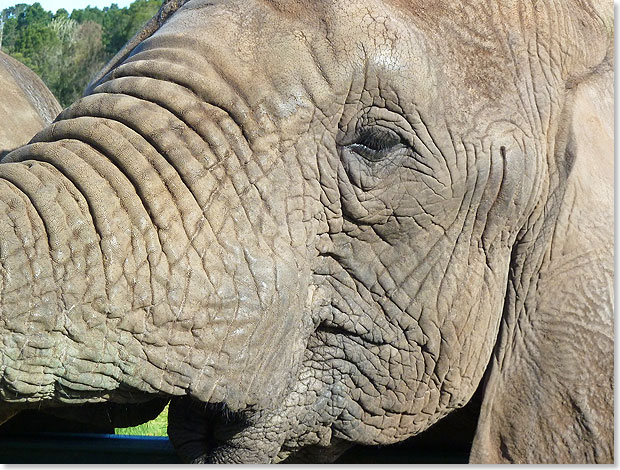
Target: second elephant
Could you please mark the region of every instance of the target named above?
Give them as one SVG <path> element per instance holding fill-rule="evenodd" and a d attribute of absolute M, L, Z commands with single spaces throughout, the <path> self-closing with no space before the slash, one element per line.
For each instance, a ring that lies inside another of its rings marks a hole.
<path fill-rule="evenodd" d="M 0 107 L 0 155 L 19 146 L 26 144 L 35 134 L 49 124 L 63 110 L 53 95 L 38 76 L 24 65 L 0 51 L 0 88 L 1 92 Z"/>

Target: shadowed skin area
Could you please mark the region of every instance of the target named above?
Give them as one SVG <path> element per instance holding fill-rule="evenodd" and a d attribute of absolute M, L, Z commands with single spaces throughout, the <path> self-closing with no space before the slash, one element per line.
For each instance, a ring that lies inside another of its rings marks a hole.
<path fill-rule="evenodd" d="M 0 104 L 0 157 L 4 156 L 8 151 L 25 144 L 39 131 L 53 120 L 62 110 L 60 105 L 38 76 L 24 65 L 0 51 L 0 89 L 2 93 Z"/>
<path fill-rule="evenodd" d="M 613 139 L 608 139 L 613 64 L 611 3 L 566 2 L 300 1 L 172 1 L 120 52 L 89 87 L 86 96 L 68 108 L 30 144 L 6 155 L 0 168 L 0 300 L 2 333 L 0 395 L 7 409 L 104 402 L 137 403 L 170 395 L 169 435 L 183 460 L 194 462 L 332 461 L 353 444 L 394 444 L 422 432 L 469 401 L 481 385 L 480 416 L 471 455 L 472 462 L 613 462 L 613 201 Z"/>

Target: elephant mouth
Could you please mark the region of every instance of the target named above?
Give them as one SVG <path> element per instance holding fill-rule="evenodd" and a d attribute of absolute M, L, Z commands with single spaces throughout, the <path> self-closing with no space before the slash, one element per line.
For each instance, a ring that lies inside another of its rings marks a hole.
<path fill-rule="evenodd" d="M 208 431 L 205 437 L 211 448 L 225 445 L 243 430 L 250 426 L 252 413 L 250 410 L 238 411 L 233 411 L 228 407 L 226 403 L 218 402 L 220 403 L 209 403 L 204 405 L 203 415 L 208 424 Z"/>

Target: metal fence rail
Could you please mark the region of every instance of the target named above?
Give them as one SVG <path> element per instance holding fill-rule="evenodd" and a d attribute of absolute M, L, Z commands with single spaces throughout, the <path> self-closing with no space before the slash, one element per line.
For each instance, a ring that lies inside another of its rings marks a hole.
<path fill-rule="evenodd" d="M 181 463 L 176 454 L 172 445 L 167 437 L 129 436 L 125 435 L 73 433 L 27 433 L 0 437 L 0 463 L 9 464 L 113 464 L 121 463 L 128 464 L 174 464 Z M 467 463 L 469 450 L 456 447 L 444 448 L 410 445 L 405 444 L 385 447 L 355 446 L 338 459 L 336 463 L 350 464 L 354 463 L 377 464 L 426 464 L 441 463 L 446 464 Z"/>
<path fill-rule="evenodd" d="M 180 462 L 168 438 L 162 437 L 133 436 L 105 434 L 41 433 L 39 434 L 19 434 L 11 436 L 1 436 L 0 441 L 0 463 L 11 464 L 30 464 L 34 463 L 61 464 L 81 463 L 86 464 L 136 463 L 148 464 L 153 463 L 172 464 Z"/>

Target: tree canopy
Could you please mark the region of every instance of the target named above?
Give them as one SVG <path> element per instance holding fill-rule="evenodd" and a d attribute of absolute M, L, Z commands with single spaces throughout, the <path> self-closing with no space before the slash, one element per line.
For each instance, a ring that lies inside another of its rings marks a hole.
<path fill-rule="evenodd" d="M 162 0 L 135 0 L 130 6 L 120 9 L 116 3 L 102 9 L 89 6 L 83 9 L 75 9 L 70 13 L 65 9 L 60 9 L 54 13 L 47 11 L 37 2 L 31 5 L 20 4 L 4 9 L 0 14 L 0 45 L 2 50 L 26 65 L 41 77 L 63 106 L 67 106 L 81 96 L 84 89 L 93 75 L 156 13 L 162 4 Z"/>

